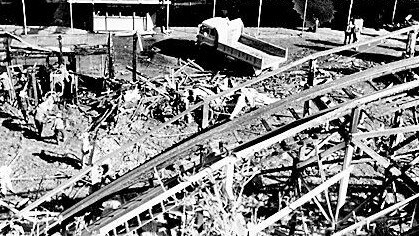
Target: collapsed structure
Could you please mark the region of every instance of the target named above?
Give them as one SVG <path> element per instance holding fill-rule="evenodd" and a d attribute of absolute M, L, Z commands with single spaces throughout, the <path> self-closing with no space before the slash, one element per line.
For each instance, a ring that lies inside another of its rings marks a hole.
<path fill-rule="evenodd" d="M 240 78 L 207 71 L 193 60 L 179 60 L 179 65 L 168 73 L 150 78 L 138 71 L 135 64 L 126 68 L 133 73 L 132 80 L 119 80 L 112 68 L 111 39 L 105 52 L 109 55 L 104 79 L 109 88 L 85 94 L 73 102 L 87 115 L 91 109 L 85 106 L 102 107 L 88 122 L 80 139 L 83 153 L 76 155 L 77 171 L 45 194 L 16 204 L 2 200 L 2 208 L 10 214 L 10 221 L 0 226 L 3 232 L 19 232 L 24 227 L 34 235 L 61 233 L 85 235 L 167 234 L 181 232 L 186 235 L 265 235 L 282 234 L 341 235 L 378 232 L 400 232 L 410 236 L 417 231 L 414 203 L 418 196 L 416 154 L 418 121 L 416 115 L 418 82 L 415 73 L 419 60 L 414 54 L 417 25 L 383 36 L 313 54 L 256 77 Z M 382 65 L 367 62 L 363 67 L 351 56 L 345 64 L 336 53 L 373 44 L 405 33 L 409 34 L 406 58 Z M 54 83 L 49 89 L 60 95 L 62 90 L 57 90 L 69 75 L 84 76 L 76 70 L 72 72 L 59 66 L 48 78 Z M 362 68 L 357 73 L 345 75 L 326 69 L 334 59 L 344 66 Z M 290 95 L 262 83 L 268 81 L 272 83 L 281 79 L 289 81 L 274 86 L 295 86 Z M 261 92 L 260 87 L 266 87 L 265 91 L 276 91 L 275 96 Z M 95 80 L 101 77 L 83 75 Z M 98 132 L 104 126 L 108 132 Z"/>

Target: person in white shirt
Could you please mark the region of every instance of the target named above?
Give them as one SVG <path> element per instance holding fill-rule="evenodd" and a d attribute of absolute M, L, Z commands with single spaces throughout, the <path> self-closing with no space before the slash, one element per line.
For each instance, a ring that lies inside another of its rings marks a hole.
<path fill-rule="evenodd" d="M 56 116 L 56 117 L 53 122 L 52 128 L 54 131 L 54 139 L 56 140 L 57 144 L 64 141 L 64 129 L 65 127 L 64 122 L 62 118 L 62 114 L 60 113 L 59 112 Z"/>

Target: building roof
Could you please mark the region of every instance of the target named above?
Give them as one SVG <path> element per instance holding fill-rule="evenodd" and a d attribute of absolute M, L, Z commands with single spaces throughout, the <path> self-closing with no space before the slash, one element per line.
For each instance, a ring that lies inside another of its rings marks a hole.
<path fill-rule="evenodd" d="M 70 3 L 81 3 L 100 4 L 169 4 L 172 2 L 169 0 L 66 0 Z"/>

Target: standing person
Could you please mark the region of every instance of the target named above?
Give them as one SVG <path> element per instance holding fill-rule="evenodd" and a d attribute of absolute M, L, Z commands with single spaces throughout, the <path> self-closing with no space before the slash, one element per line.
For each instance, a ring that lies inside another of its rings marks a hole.
<path fill-rule="evenodd" d="M 90 136 L 89 132 L 86 131 L 81 134 L 82 144 L 81 150 L 82 152 L 81 165 L 83 169 L 86 165 L 90 165 L 92 164 L 89 157 L 90 157 L 90 153 L 92 152 L 93 148 L 90 142 Z"/>
<path fill-rule="evenodd" d="M 11 103 L 12 97 L 12 86 L 11 81 L 9 77 L 6 72 L 4 72 L 0 74 L 0 83 L 2 84 L 1 88 L 2 87 L 4 94 L 5 102 Z"/>
<path fill-rule="evenodd" d="M 358 34 L 359 36 L 358 32 L 360 31 L 359 27 L 355 24 L 355 20 L 353 19 L 351 19 L 353 26 L 351 30 L 351 32 L 353 43 L 357 42 L 358 40 Z"/>
<path fill-rule="evenodd" d="M 13 172 L 11 168 L 8 166 L 0 166 L 0 189 L 2 194 L 5 195 L 9 191 L 13 193 L 15 193 L 15 191 L 11 182 L 11 176 Z"/>
<path fill-rule="evenodd" d="M 314 33 L 316 33 L 319 27 L 319 20 L 316 16 L 314 19 L 314 31 L 313 29 Z"/>
<path fill-rule="evenodd" d="M 354 20 L 354 26 L 353 41 L 356 42 L 360 39 L 361 33 L 361 31 L 363 27 L 363 19 L 358 19 Z"/>
<path fill-rule="evenodd" d="M 38 105 L 38 106 L 36 109 L 35 115 L 34 119 L 36 128 L 38 132 L 38 137 L 41 138 L 42 138 L 42 133 L 44 124 L 47 122 L 47 118 L 49 113 L 53 108 L 54 104 L 54 100 L 53 96 L 49 96 L 45 101 Z"/>
<path fill-rule="evenodd" d="M 62 120 L 62 115 L 63 114 L 59 113 L 56 115 L 56 119 L 55 117 L 52 128 L 54 131 L 54 139 L 55 139 L 57 144 L 64 141 L 64 127 L 65 129 L 63 118 Z"/>
<path fill-rule="evenodd" d="M 23 81 L 21 82 L 25 84 L 23 86 L 18 93 L 18 104 L 24 119 L 27 124 L 28 122 L 28 115 L 27 117 L 28 109 L 28 92 L 27 94 L 28 83 L 27 81 Z"/>
<path fill-rule="evenodd" d="M 345 33 L 345 38 L 344 43 L 345 45 L 351 43 L 351 38 L 353 33 L 354 27 L 354 21 L 352 17 L 349 23 L 346 28 Z"/>
<path fill-rule="evenodd" d="M 167 16 L 166 15 L 166 10 L 165 6 L 162 5 L 158 11 L 157 12 L 156 17 L 157 17 L 156 21 L 156 25 L 160 27 L 161 33 L 166 34 L 168 29 L 166 27 Z"/>

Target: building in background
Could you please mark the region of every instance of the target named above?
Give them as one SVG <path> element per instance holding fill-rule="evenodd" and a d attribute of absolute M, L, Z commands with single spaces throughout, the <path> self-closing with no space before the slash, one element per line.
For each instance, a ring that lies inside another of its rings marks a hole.
<path fill-rule="evenodd" d="M 110 31 L 137 31 L 143 34 L 150 34 L 154 32 L 153 30 L 154 26 L 161 26 L 168 27 L 170 15 L 170 7 L 171 1 L 167 0 L 68 0 L 70 17 L 70 27 L 76 27 L 80 20 L 85 23 L 81 28 L 91 30 L 95 32 Z M 86 7 L 90 9 L 90 20 L 85 11 Z M 86 20 L 91 22 L 86 23 Z M 79 9 L 83 11 L 78 12 Z"/>
<path fill-rule="evenodd" d="M 256 27 L 258 23 L 258 4 L 262 1 L 260 27 L 283 27 L 290 28 L 301 27 L 302 21 L 301 17 L 294 9 L 296 0 L 178 0 L 24 0 L 26 6 L 27 26 L 55 26 L 72 27 L 89 31 L 116 30 L 130 30 L 135 29 L 140 31 L 149 32 L 152 25 L 159 26 L 169 26 L 195 27 L 205 19 L 212 17 L 214 10 L 213 6 L 216 2 L 215 12 L 217 16 L 227 16 L 231 19 L 240 17 L 247 27 Z M 359 0 L 353 2 L 352 16 L 364 19 L 365 26 L 379 28 L 384 24 L 402 22 L 408 14 L 412 14 L 414 19 L 419 20 L 419 0 L 373 0 L 363 1 Z M 0 0 L 0 25 L 12 25 L 23 26 L 22 0 Z M 332 0 L 333 8 L 333 18 L 331 22 L 322 23 L 321 27 L 330 27 L 341 30 L 346 26 L 350 0 Z M 307 0 L 311 3 L 315 0 Z M 170 17 L 168 12 L 170 7 Z"/>

